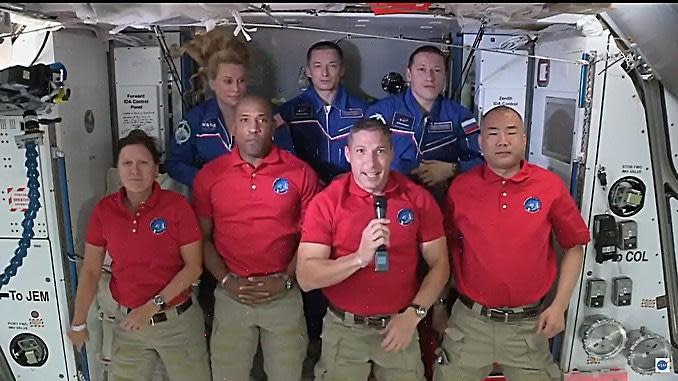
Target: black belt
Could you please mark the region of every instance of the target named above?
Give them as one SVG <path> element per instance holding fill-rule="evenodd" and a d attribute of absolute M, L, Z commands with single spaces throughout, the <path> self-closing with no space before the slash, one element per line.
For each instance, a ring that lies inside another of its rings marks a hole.
<path fill-rule="evenodd" d="M 506 322 L 520 320 L 537 316 L 540 313 L 541 309 L 539 305 L 532 307 L 521 309 L 510 309 L 492 308 L 483 306 L 462 294 L 459 294 L 458 298 L 464 305 L 473 310 L 475 305 L 481 305 L 480 315 L 485 316 L 493 320 Z"/>
<path fill-rule="evenodd" d="M 368 327 L 377 328 L 385 328 L 390 320 L 390 316 L 361 316 L 346 312 L 339 309 L 335 307 L 330 304 L 328 307 L 335 315 L 341 319 L 346 322 L 351 323 L 358 325 L 363 325 Z M 351 322 L 351 315 L 354 318 Z"/>
<path fill-rule="evenodd" d="M 152 316 L 150 320 L 150 324 L 153 325 L 168 320 L 167 317 L 166 312 L 161 312 Z M 181 315 L 184 312 L 190 307 L 192 306 L 192 298 L 189 298 L 187 301 L 174 307 L 177 311 L 177 315 Z M 128 308 L 128 313 L 134 309 Z"/>

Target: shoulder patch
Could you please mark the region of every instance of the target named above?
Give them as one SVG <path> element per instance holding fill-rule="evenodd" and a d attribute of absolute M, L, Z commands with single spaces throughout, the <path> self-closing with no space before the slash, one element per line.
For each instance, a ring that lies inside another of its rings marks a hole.
<path fill-rule="evenodd" d="M 178 125 L 175 131 L 175 138 L 176 142 L 180 145 L 186 142 L 190 139 L 191 133 L 190 125 L 189 124 L 186 120 L 182 120 Z"/>
<path fill-rule="evenodd" d="M 480 128 L 475 118 L 471 118 L 461 123 L 462 129 L 463 129 L 465 134 L 468 135 L 473 133 L 479 130 Z"/>

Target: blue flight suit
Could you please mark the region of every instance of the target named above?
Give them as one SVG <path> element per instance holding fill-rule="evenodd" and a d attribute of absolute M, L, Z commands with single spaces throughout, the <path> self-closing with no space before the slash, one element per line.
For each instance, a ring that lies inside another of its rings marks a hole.
<path fill-rule="evenodd" d="M 297 156 L 312 166 L 323 182 L 328 183 L 338 174 L 349 171 L 350 167 L 345 158 L 344 149 L 351 126 L 364 117 L 367 103 L 360 99 L 349 94 L 344 87 L 340 85 L 328 113 L 325 107 L 325 103 L 312 86 L 296 97 L 282 105 L 278 111 L 285 123 L 289 126 Z"/>
<path fill-rule="evenodd" d="M 165 166 L 170 177 L 192 188 L 193 181 L 198 171 L 206 163 L 225 153 L 230 153 L 234 147 L 234 137 L 229 134 L 219 108 L 217 98 L 213 97 L 190 110 L 183 121 L 179 123 L 171 140 Z M 277 146 L 294 153 L 293 143 L 287 126 L 280 125 L 275 129 L 274 139 Z"/>
<path fill-rule="evenodd" d="M 394 157 L 391 168 L 402 173 L 408 174 L 420 164 L 422 159 L 429 160 L 436 160 L 453 163 L 459 163 L 461 171 L 465 171 L 483 162 L 478 143 L 479 127 L 473 114 L 467 109 L 455 102 L 439 95 L 430 112 L 426 112 L 417 102 L 410 87 L 405 92 L 380 100 L 368 108 L 366 116 L 371 118 L 380 115 L 386 123 L 390 124 L 393 133 L 394 151 Z"/>

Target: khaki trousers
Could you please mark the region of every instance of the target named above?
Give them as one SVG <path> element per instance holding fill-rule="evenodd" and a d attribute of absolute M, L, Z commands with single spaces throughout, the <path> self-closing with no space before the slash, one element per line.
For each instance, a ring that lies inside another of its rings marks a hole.
<path fill-rule="evenodd" d="M 449 364 L 436 364 L 434 370 L 434 381 L 481 381 L 490 374 L 494 362 L 502 365 L 504 374 L 509 381 L 559 381 L 562 377 L 562 373 L 551 357 L 548 340 L 545 336 L 535 333 L 539 316 L 510 322 L 496 321 L 474 312 L 458 300 L 453 306 L 442 347 L 448 355 Z"/>
<path fill-rule="evenodd" d="M 243 304 L 231 298 L 224 289 L 218 287 L 215 291 L 215 303 L 213 329 L 210 343 L 213 381 L 248 381 L 257 346 L 261 340 L 264 368 L 268 381 L 301 381 L 303 361 L 306 355 L 308 340 L 301 294 L 296 286 L 280 297 L 267 304 L 254 306 Z"/>

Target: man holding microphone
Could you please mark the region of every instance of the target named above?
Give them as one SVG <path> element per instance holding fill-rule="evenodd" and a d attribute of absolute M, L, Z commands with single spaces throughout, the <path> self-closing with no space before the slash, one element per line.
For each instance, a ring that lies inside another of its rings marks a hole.
<path fill-rule="evenodd" d="M 449 276 L 449 266 L 441 213 L 431 194 L 401 174 L 390 171 L 393 152 L 390 128 L 378 119 L 363 119 L 352 127 L 344 153 L 351 166 L 351 173 L 338 178 L 311 201 L 304 220 L 296 272 L 299 285 L 303 290 L 322 289 L 329 301 L 329 311 L 324 319 L 322 353 L 315 370 L 316 380 L 367 380 L 372 367 L 377 380 L 424 381 L 424 371 L 420 355 L 416 326 L 437 299 Z M 417 266 L 420 254 L 431 269 L 420 284 L 417 279 Z"/>

